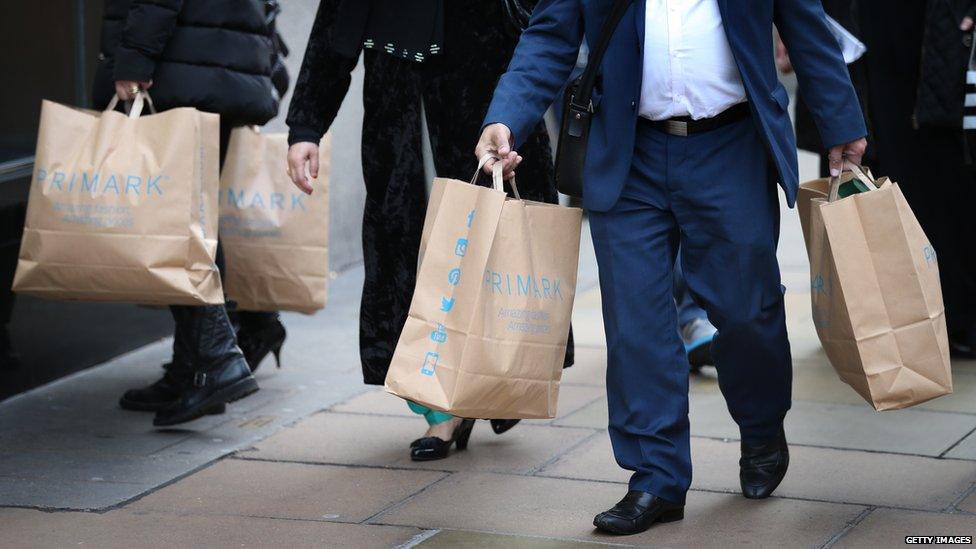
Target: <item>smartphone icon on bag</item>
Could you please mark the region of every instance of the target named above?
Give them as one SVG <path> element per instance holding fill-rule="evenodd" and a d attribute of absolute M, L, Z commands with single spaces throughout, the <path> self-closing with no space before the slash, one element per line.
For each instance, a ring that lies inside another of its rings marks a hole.
<path fill-rule="evenodd" d="M 434 352 L 428 352 L 425 357 L 423 365 L 421 369 L 421 374 L 427 376 L 433 376 L 439 359 L 439 354 Z"/>

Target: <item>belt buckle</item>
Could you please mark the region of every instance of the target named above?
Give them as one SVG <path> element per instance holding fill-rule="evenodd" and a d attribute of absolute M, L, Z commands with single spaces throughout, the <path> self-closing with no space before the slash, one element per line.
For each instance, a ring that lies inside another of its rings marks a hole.
<path fill-rule="evenodd" d="M 686 137 L 688 136 L 688 122 L 670 119 L 666 121 L 666 132 L 671 135 Z"/>

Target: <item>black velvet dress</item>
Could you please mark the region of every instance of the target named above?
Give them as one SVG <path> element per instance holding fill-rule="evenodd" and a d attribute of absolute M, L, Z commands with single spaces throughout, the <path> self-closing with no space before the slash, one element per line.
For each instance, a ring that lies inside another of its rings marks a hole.
<path fill-rule="evenodd" d="M 500 0 L 450 0 L 444 3 L 444 42 L 441 52 L 418 63 L 371 49 L 365 50 L 364 121 L 362 136 L 363 173 L 367 192 L 363 224 L 363 245 L 365 277 L 360 316 L 360 345 L 364 382 L 382 385 L 407 314 L 415 285 L 419 246 L 427 201 L 422 152 L 421 104 L 425 112 L 437 176 L 468 180 L 477 168 L 473 151 L 496 83 L 507 67 L 517 42 L 517 35 L 509 26 Z M 322 0 L 288 114 L 291 142 L 317 141 L 332 122 L 348 88 L 355 60 L 341 56 L 331 49 L 339 0 Z M 519 169 L 519 191 L 524 199 L 554 203 L 557 199 L 550 144 L 542 123 L 519 151 L 524 160 Z M 571 338 L 565 364 L 573 362 L 573 346 Z"/>

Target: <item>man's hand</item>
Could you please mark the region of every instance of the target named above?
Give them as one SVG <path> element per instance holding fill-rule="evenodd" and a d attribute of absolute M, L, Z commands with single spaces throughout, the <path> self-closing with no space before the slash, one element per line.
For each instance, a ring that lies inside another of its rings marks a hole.
<path fill-rule="evenodd" d="M 306 173 L 306 164 L 308 167 L 308 174 L 313 179 L 318 179 L 319 161 L 319 150 L 318 145 L 310 142 L 299 142 L 290 146 L 287 158 L 287 172 L 293 183 L 306 194 L 312 195 L 313 189 Z"/>
<path fill-rule="evenodd" d="M 120 80 L 115 82 L 115 90 L 120 99 L 125 101 L 134 99 L 137 93 L 142 90 L 147 90 L 152 86 L 153 82 L 151 81 L 146 82 L 124 81 Z"/>
<path fill-rule="evenodd" d="M 828 154 L 830 173 L 833 178 L 839 176 L 845 167 L 845 162 L 860 166 L 864 154 L 867 146 L 867 142 L 865 138 L 860 139 L 843 145 L 838 145 L 831 148 Z"/>
<path fill-rule="evenodd" d="M 475 155 L 479 159 L 488 154 L 492 154 L 504 163 L 504 179 L 514 178 L 515 169 L 523 159 L 512 149 L 513 141 L 512 133 L 508 127 L 500 123 L 495 123 L 485 127 L 475 150 Z M 491 174 L 495 159 L 488 161 L 484 167 L 486 173 Z"/>

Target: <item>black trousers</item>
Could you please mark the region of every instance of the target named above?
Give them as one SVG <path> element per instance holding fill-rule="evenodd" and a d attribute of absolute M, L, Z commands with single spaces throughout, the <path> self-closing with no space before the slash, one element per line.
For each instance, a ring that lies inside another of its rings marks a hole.
<path fill-rule="evenodd" d="M 445 4 L 445 52 L 421 64 L 369 50 L 365 51 L 364 116 L 362 154 L 366 196 L 362 233 L 365 277 L 360 316 L 360 345 L 364 379 L 367 384 L 383 383 L 408 312 L 416 279 L 419 246 L 427 201 L 422 148 L 421 103 L 425 112 L 437 176 L 468 180 L 475 171 L 477 162 L 473 153 L 496 82 L 507 66 L 518 38 L 507 30 L 500 3 L 477 0 L 454 0 Z M 551 151 L 542 123 L 519 150 L 524 159 L 518 174 L 519 191 L 524 199 L 553 203 L 557 201 Z M 573 347 L 571 338 L 566 360 L 567 366 L 573 362 Z"/>

